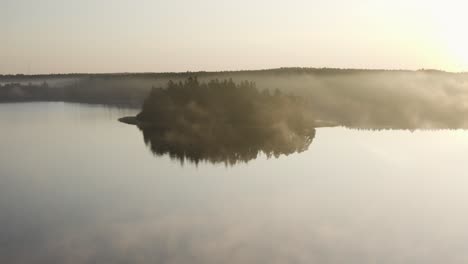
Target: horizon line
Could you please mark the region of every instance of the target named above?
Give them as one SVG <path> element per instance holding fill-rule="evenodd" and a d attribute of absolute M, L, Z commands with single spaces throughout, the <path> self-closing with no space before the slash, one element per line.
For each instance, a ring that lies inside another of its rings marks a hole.
<path fill-rule="evenodd" d="M 305 71 L 309 70 L 322 71 L 332 70 L 337 71 L 375 71 L 398 72 L 435 72 L 457 74 L 466 74 L 468 71 L 450 71 L 430 68 L 410 69 L 395 69 L 373 68 L 347 68 L 325 67 L 280 67 L 278 68 L 265 68 L 261 69 L 239 70 L 221 70 L 217 71 L 215 70 L 209 71 L 203 70 L 189 71 L 175 71 L 171 72 L 169 71 L 153 72 L 149 71 L 121 72 L 75 72 L 53 73 L 46 73 L 28 74 L 22 73 L 0 74 L 0 77 L 33 77 L 56 76 L 85 75 L 139 75 L 162 74 L 184 74 L 191 73 L 198 74 L 224 73 L 262 72 L 284 70 L 301 70 Z"/>

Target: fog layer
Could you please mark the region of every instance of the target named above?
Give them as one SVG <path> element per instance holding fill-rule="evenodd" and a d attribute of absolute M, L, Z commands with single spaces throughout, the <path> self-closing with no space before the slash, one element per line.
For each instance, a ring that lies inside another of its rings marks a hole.
<path fill-rule="evenodd" d="M 183 80 L 190 76 L 196 76 L 201 81 L 230 78 L 237 82 L 244 80 L 255 82 L 259 90 L 273 90 L 278 89 L 286 93 L 292 93 L 310 101 L 310 112 L 319 119 L 335 122 L 348 127 L 365 128 L 427 129 L 436 128 L 468 128 L 466 117 L 468 113 L 468 74 L 431 71 L 396 71 L 309 69 L 293 68 L 260 71 L 179 73 L 154 74 L 87 75 L 43 76 L 6 76 L 0 77 L 0 101 L 65 101 L 106 104 L 126 104 L 140 107 L 152 88 L 164 86 L 169 80 L 178 81 Z M 46 91 L 38 84 L 36 88 L 45 93 L 37 92 L 35 96 L 32 88 L 26 88 L 17 83 L 27 86 L 30 81 L 38 83 L 46 81 L 54 82 Z"/>

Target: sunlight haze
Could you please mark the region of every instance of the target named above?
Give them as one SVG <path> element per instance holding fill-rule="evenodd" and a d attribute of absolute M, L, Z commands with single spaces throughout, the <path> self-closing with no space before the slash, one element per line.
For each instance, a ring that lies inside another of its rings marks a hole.
<path fill-rule="evenodd" d="M 197 0 L 0 0 L 0 264 L 98 263 L 167 264 L 259 264 L 266 263 L 305 264 L 468 264 L 468 160 L 468 1 L 448 0 Z"/>
<path fill-rule="evenodd" d="M 299 0 L 285 1 L 217 1 L 213 0 L 195 1 L 176 0 L 172 1 L 118 0 L 109 1 L 31 0 L 0 0 L 0 74 L 28 73 L 113 72 L 167 72 L 237 70 L 288 67 L 314 67 L 392 69 L 417 69 L 426 68 L 450 71 L 468 71 L 468 38 L 464 32 L 468 19 L 465 14 L 468 4 L 464 1 L 403 1 L 365 0 L 343 1 L 303 1 Z"/>

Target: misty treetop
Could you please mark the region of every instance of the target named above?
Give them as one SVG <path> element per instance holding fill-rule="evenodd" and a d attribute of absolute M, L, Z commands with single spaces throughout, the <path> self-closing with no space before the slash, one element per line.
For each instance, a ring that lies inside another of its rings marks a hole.
<path fill-rule="evenodd" d="M 148 97 L 145 101 L 141 113 L 137 116 L 139 120 L 162 126 L 180 125 L 186 122 L 202 124 L 216 124 L 250 126 L 268 126 L 278 123 L 284 122 L 299 129 L 305 118 L 307 102 L 299 97 L 290 95 L 286 95 L 277 90 L 271 94 L 269 90 L 258 91 L 254 82 L 244 81 L 237 84 L 231 80 L 212 80 L 208 82 L 199 82 L 196 77 L 191 77 L 183 82 L 177 82 L 169 81 L 167 88 L 153 88 Z"/>

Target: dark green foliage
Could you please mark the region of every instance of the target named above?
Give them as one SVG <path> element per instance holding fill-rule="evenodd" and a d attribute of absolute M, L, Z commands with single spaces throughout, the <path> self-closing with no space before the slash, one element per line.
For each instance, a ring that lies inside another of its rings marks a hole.
<path fill-rule="evenodd" d="M 177 83 L 170 81 L 166 89 L 162 88 L 153 88 L 149 96 L 145 101 L 142 112 L 138 115 L 138 119 L 159 126 L 167 126 L 180 125 L 187 121 L 191 123 L 204 124 L 255 126 L 266 126 L 281 122 L 286 122 L 291 125 L 302 122 L 305 109 L 305 102 L 298 97 L 283 94 L 277 90 L 272 94 L 267 90 L 261 92 L 256 89 L 255 83 L 246 81 L 237 84 L 230 80 L 212 80 L 206 83 L 200 83 L 197 79 L 190 77 L 186 81 Z"/>

